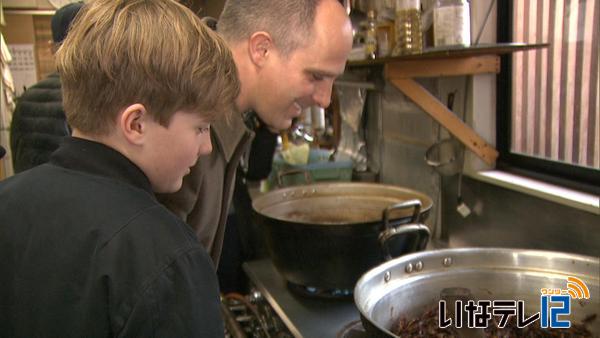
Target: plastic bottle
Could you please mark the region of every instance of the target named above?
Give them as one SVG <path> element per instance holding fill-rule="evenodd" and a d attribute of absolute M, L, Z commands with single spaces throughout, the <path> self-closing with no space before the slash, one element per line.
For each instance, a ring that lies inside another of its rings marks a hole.
<path fill-rule="evenodd" d="M 421 12 L 420 9 L 420 0 L 396 0 L 396 9 L 395 28 L 396 44 L 392 54 L 395 56 L 399 55 L 416 54 L 422 52 Z"/>
<path fill-rule="evenodd" d="M 365 42 L 364 46 L 366 59 L 375 59 L 377 56 L 377 34 L 376 15 L 374 10 L 369 10 L 367 14 L 367 24 L 365 38 Z"/>
<path fill-rule="evenodd" d="M 469 46 L 471 42 L 470 29 L 470 9 L 469 2 L 465 0 L 437 0 L 433 9 L 433 24 L 434 46 Z"/>

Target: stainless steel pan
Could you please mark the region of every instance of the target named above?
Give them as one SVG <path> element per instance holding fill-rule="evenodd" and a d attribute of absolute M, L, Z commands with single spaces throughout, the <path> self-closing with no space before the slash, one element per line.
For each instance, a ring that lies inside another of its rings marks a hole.
<path fill-rule="evenodd" d="M 437 306 L 445 290 L 453 289 L 466 290 L 473 300 L 524 300 L 526 313 L 540 312 L 541 288 L 567 288 L 567 277 L 572 276 L 579 278 L 588 286 L 591 295 L 590 299 L 573 299 L 570 320 L 574 323 L 600 311 L 600 260 L 596 257 L 592 257 L 548 251 L 489 248 L 462 248 L 414 253 L 386 262 L 364 274 L 356 284 L 354 298 L 365 326 L 373 336 L 394 337 L 390 329 L 400 317 L 416 318 L 427 309 Z M 596 319 L 589 327 L 594 337 L 600 335 L 600 319 Z"/>

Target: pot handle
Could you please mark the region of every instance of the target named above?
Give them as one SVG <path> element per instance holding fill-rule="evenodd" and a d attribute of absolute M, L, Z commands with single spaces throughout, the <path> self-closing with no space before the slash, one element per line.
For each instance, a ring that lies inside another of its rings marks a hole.
<path fill-rule="evenodd" d="M 312 180 L 308 171 L 307 170 L 299 169 L 291 169 L 287 170 L 283 170 L 278 172 L 277 175 L 277 181 L 278 187 L 283 187 L 283 178 L 284 176 L 300 174 L 304 174 L 304 176 L 306 184 L 311 184 Z"/>
<path fill-rule="evenodd" d="M 420 223 L 420 218 L 421 202 L 417 199 L 406 201 L 387 207 L 383 212 L 383 219 L 384 229 L 379 235 L 379 241 L 383 251 L 384 257 L 387 261 L 393 258 L 390 249 L 390 242 L 392 238 L 406 236 L 407 242 L 402 243 L 404 246 L 401 255 L 411 252 L 423 250 L 430 238 L 430 232 L 428 227 Z M 392 227 L 390 223 L 390 214 L 394 211 L 407 209 L 414 208 L 413 214 L 409 223 L 400 225 L 396 227 Z"/>
<path fill-rule="evenodd" d="M 383 224 L 385 229 L 391 228 L 391 225 L 389 223 L 390 215 L 393 211 L 414 208 L 413 214 L 410 221 L 407 223 L 419 223 L 420 219 L 420 212 L 422 205 L 419 199 L 414 199 L 402 202 L 386 207 L 383 212 Z"/>

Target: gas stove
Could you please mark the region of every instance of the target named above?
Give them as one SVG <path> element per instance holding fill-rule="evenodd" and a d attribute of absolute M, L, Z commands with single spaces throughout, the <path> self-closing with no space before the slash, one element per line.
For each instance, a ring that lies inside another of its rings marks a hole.
<path fill-rule="evenodd" d="M 320 338 L 366 337 L 360 323 L 360 316 L 354 304 L 352 297 L 344 292 L 334 292 L 333 297 L 323 297 L 319 294 L 315 296 L 318 291 L 309 289 L 307 294 L 298 291 L 298 286 L 290 286 L 282 276 L 277 272 L 270 259 L 263 259 L 244 263 L 243 267 L 254 290 L 253 294 L 254 301 L 262 306 L 268 305 L 277 319 L 269 319 L 273 322 L 280 322 L 284 324 L 286 332 L 275 336 L 283 336 L 290 333 L 293 337 Z"/>

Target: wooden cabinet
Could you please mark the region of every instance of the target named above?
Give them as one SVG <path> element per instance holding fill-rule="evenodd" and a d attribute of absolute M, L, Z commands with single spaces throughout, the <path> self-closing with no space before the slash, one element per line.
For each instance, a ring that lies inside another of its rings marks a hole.
<path fill-rule="evenodd" d="M 43 9 L 54 9 L 51 3 L 47 0 L 2 0 L 2 5 L 4 8 L 25 9 L 34 9 L 38 10 Z"/>

